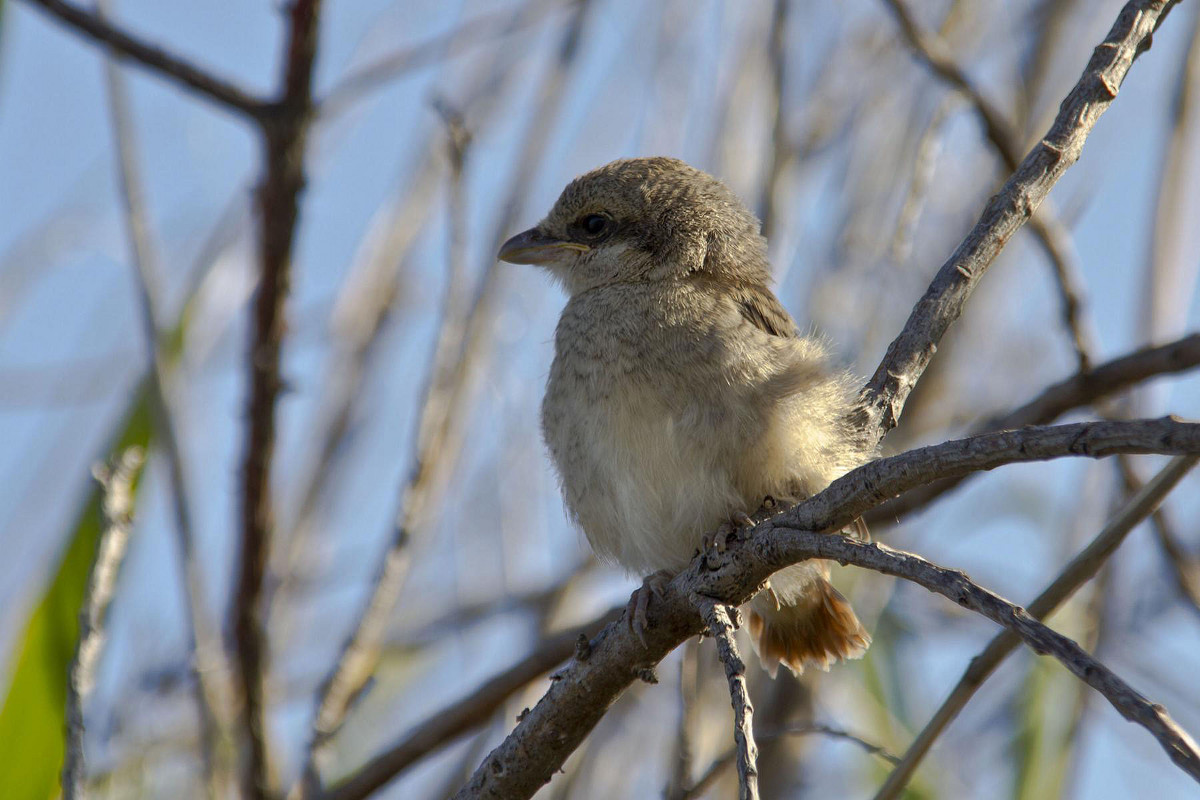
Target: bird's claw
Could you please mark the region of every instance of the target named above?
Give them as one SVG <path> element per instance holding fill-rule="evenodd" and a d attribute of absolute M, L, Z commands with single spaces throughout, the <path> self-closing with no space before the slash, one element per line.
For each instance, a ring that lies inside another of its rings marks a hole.
<path fill-rule="evenodd" d="M 674 576 L 669 571 L 660 570 L 645 577 L 641 586 L 631 595 L 626 612 L 631 630 L 637 635 L 643 646 L 647 646 L 645 631 L 648 625 L 647 618 L 647 611 L 652 594 L 660 600 L 664 598 L 664 588 Z"/>
<path fill-rule="evenodd" d="M 715 549 L 717 553 L 722 554 L 726 552 L 730 538 L 740 540 L 743 532 L 754 526 L 755 522 L 745 511 L 735 511 L 731 515 L 729 520 L 722 523 L 714 533 L 705 535 L 703 542 L 703 551 L 706 552 L 711 549 Z"/>

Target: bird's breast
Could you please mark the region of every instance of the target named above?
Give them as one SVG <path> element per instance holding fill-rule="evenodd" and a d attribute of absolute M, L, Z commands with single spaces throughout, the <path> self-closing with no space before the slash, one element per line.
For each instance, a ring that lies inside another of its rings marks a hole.
<path fill-rule="evenodd" d="M 598 555 L 636 573 L 683 568 L 699 545 L 700 537 L 745 505 L 731 474 L 737 453 L 746 444 L 735 433 L 738 411 L 728 406 L 732 397 L 679 357 L 683 350 L 694 356 L 703 337 L 693 332 L 691 345 L 678 344 L 689 336 L 665 330 L 651 318 L 643 317 L 644 329 L 639 331 L 636 318 L 593 320 L 589 326 L 567 313 L 562 319 L 542 410 L 544 436 L 560 476 L 567 506 Z"/>

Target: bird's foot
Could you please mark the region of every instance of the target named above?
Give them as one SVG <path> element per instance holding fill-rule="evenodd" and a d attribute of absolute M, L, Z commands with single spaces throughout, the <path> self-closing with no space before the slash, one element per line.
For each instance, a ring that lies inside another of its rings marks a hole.
<path fill-rule="evenodd" d="M 646 614 L 649 605 L 651 594 L 662 601 L 664 588 L 673 579 L 674 574 L 667 570 L 659 570 L 645 577 L 642 584 L 631 596 L 626 611 L 626 615 L 631 629 L 638 637 L 642 644 L 646 647 L 645 631 L 648 625 Z"/>
<path fill-rule="evenodd" d="M 870 543 L 872 538 L 866 523 L 860 516 L 844 530 L 852 539 L 866 543 Z"/>
<path fill-rule="evenodd" d="M 729 541 L 731 537 L 736 540 L 740 540 L 745 532 L 754 526 L 755 522 L 749 515 L 742 511 L 736 511 L 731 514 L 730 519 L 720 525 L 714 533 L 705 535 L 703 541 L 703 552 L 715 549 L 717 553 L 722 554 L 727 550 Z"/>

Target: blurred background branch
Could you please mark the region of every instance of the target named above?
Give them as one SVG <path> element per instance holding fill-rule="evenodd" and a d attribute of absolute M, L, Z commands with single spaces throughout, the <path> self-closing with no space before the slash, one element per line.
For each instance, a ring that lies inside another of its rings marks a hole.
<path fill-rule="evenodd" d="M 236 743 L 249 796 L 307 787 L 314 796 L 451 797 L 551 682 L 547 678 L 629 593 L 629 579 L 592 560 L 564 514 L 538 438 L 537 408 L 561 297 L 540 275 L 494 263 L 498 243 L 536 221 L 570 177 L 615 157 L 664 153 L 720 174 L 762 217 L 785 305 L 829 338 L 856 372 L 869 371 L 996 186 L 1046 127 L 1122 3 L 849 0 L 838 7 L 770 0 L 734 4 L 631 0 L 378 0 L 352 5 L 121 2 L 111 9 L 51 0 L 0 4 L 0 205 L 0 461 L 0 632 L 6 691 L 0 714 L 0 786 L 17 798 L 58 794 L 67 683 L 88 569 L 105 523 L 89 466 L 137 446 L 148 454 L 131 539 L 75 745 L 77 784 L 99 797 L 233 795 Z M 1033 237 L 1013 236 L 911 396 L 888 451 L 1064 418 L 1200 416 L 1200 315 L 1195 288 L 1200 263 L 1197 5 L 1181 4 L 1088 142 L 1087 155 L 1032 217 Z M 893 579 L 844 571 L 836 577 L 876 637 L 867 659 L 795 682 L 745 675 L 755 706 L 762 796 L 872 796 L 887 775 L 844 731 L 890 753 L 906 750 L 991 633 L 986 624 Z M 1070 675 L 1018 651 L 998 666 L 927 755 L 907 791 L 918 797 L 1191 796 L 1195 785 Z M 917 488 L 869 513 L 874 536 L 967 571 L 1005 597 L 1032 596 L 1063 574 L 1091 531 L 1112 528 L 1144 477 L 1177 467 L 1153 456 L 1132 456 L 1114 472 L 1074 462 L 1023 466 Z M 1189 677 L 1199 668 L 1195 473 L 1148 518 L 1154 548 L 1122 547 L 1099 578 L 1055 612 L 1054 627 L 1169 707 L 1185 729 L 1200 728 Z M 728 689 L 711 641 L 682 648 L 657 669 L 667 686 L 631 686 L 539 797 L 732 796 Z M 419 511 L 403 496 L 426 461 Z M 343 646 L 357 642 L 368 656 L 352 670 Z"/>

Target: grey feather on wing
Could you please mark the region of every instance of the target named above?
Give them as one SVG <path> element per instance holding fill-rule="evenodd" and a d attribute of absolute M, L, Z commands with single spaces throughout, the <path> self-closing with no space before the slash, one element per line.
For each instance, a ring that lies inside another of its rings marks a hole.
<path fill-rule="evenodd" d="M 742 285 L 734 288 L 734 299 L 743 317 L 757 328 L 770 335 L 786 338 L 799 338 L 799 330 L 791 317 L 779 302 L 769 288 L 750 285 Z"/>

